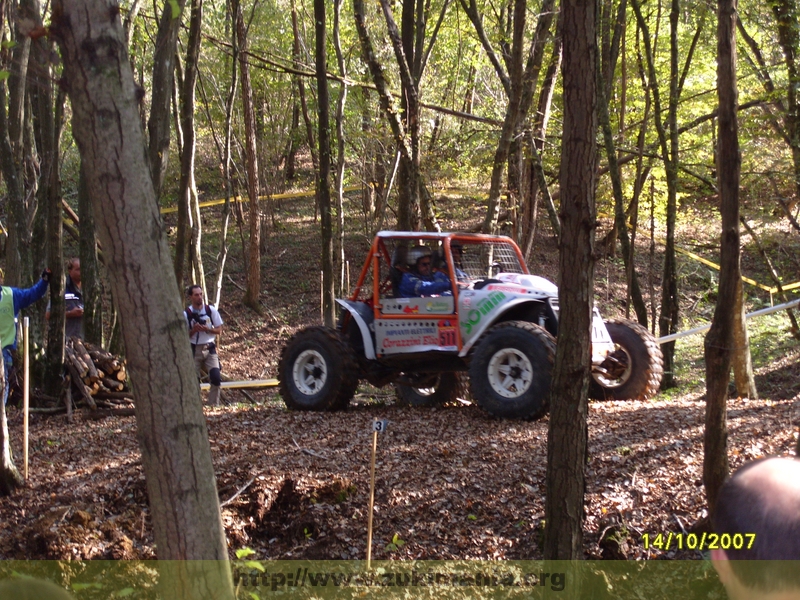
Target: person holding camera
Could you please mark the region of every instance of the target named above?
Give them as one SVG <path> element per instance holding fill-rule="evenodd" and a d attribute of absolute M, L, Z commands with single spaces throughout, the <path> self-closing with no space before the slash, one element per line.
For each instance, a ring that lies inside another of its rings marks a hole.
<path fill-rule="evenodd" d="M 204 365 L 209 374 L 210 390 L 207 403 L 214 406 L 220 406 L 220 390 L 221 378 L 220 365 L 215 341 L 215 337 L 221 333 L 223 322 L 216 308 L 212 305 L 204 304 L 203 292 L 201 286 L 195 284 L 189 287 L 187 293 L 191 303 L 184 312 L 188 328 L 195 365 L 199 376 Z"/>

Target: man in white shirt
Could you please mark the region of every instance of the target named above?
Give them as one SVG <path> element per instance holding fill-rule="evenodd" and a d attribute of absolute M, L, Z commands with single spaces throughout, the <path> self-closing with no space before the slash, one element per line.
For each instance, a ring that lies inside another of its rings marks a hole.
<path fill-rule="evenodd" d="M 215 342 L 215 337 L 221 333 L 223 322 L 216 308 L 212 305 L 204 304 L 203 292 L 200 285 L 192 285 L 188 289 L 190 304 L 183 313 L 189 329 L 189 335 L 196 368 L 199 376 L 204 365 L 209 375 L 210 388 L 208 403 L 214 406 L 219 406 L 220 400 L 220 388 L 221 380 L 220 365 Z"/>

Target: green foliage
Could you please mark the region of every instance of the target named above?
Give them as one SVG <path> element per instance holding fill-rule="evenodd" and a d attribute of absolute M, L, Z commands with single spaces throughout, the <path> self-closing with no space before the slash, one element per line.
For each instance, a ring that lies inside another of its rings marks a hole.
<path fill-rule="evenodd" d="M 391 541 L 384 547 L 387 552 L 394 552 L 398 550 L 403 547 L 407 543 L 399 537 L 399 536 L 396 532 L 393 536 Z"/>
<path fill-rule="evenodd" d="M 256 554 L 255 551 L 247 547 L 236 549 L 235 554 L 237 559 L 241 560 Z"/>

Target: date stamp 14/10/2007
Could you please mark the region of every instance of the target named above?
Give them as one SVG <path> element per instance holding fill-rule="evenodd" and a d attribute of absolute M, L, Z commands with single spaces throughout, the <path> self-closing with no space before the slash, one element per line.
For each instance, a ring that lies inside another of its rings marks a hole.
<path fill-rule="evenodd" d="M 641 539 L 645 550 L 655 549 L 660 551 L 679 550 L 693 550 L 702 551 L 719 549 L 724 550 L 737 549 L 751 549 L 756 539 L 756 533 L 736 533 L 732 534 L 726 533 L 721 534 L 713 533 L 682 533 L 669 532 L 653 534 L 644 533 Z"/>

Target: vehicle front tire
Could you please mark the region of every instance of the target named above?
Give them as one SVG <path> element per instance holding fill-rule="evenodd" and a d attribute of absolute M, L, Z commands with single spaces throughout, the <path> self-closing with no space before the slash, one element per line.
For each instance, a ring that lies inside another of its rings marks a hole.
<path fill-rule="evenodd" d="M 287 407 L 294 410 L 329 411 L 345 408 L 355 393 L 358 383 L 358 365 L 353 351 L 336 331 L 326 327 L 316 326 L 301 330 L 290 339 L 282 351 L 278 373 L 280 393 Z"/>
<path fill-rule="evenodd" d="M 659 344 L 646 328 L 636 322 L 620 319 L 606 322 L 606 327 L 616 348 L 601 366 L 606 372 L 593 369 L 589 395 L 592 399 L 622 400 L 648 400 L 658 392 L 663 372 L 663 356 Z"/>
<path fill-rule="evenodd" d="M 460 380 L 456 372 L 443 372 L 434 376 L 434 381 L 428 386 L 417 387 L 409 385 L 395 384 L 395 389 L 398 405 L 404 406 L 427 407 L 433 407 L 440 406 L 457 398 L 460 391 Z"/>
<path fill-rule="evenodd" d="M 471 361 L 470 369 L 471 389 L 473 398 L 485 411 L 496 417 L 516 419 L 534 419 L 546 413 L 549 407 L 549 394 L 555 355 L 555 339 L 538 325 L 521 321 L 510 321 L 493 326 L 479 341 Z"/>

